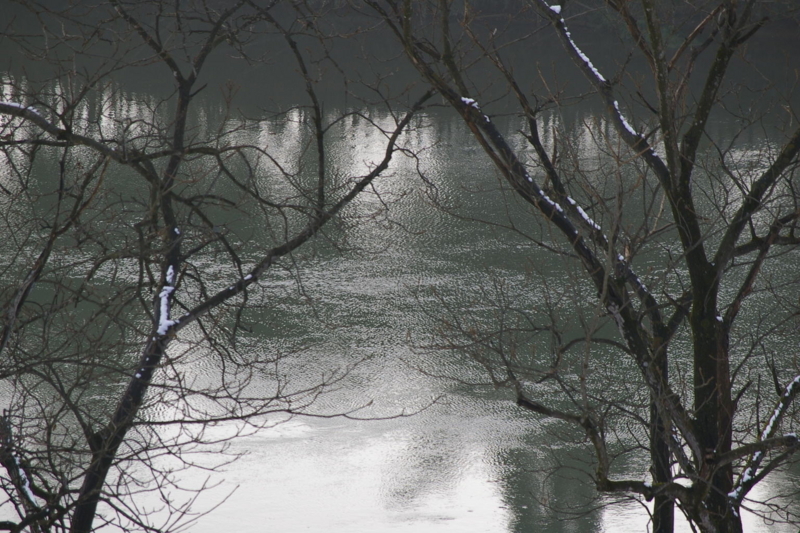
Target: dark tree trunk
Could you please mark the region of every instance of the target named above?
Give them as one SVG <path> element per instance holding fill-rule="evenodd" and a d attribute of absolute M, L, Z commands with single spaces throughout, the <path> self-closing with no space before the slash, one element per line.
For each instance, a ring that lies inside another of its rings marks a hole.
<path fill-rule="evenodd" d="M 654 403 L 651 407 L 651 449 L 652 473 L 654 484 L 670 482 L 671 478 L 669 444 L 668 446 L 669 433 L 657 411 Z M 653 517 L 653 533 L 674 533 L 674 503 L 671 497 L 665 496 L 656 496 L 654 500 Z"/>
<path fill-rule="evenodd" d="M 699 475 L 709 485 L 701 488 L 706 493 L 701 503 L 717 531 L 734 533 L 742 531 L 741 519 L 738 513 L 734 513 L 728 494 L 733 488 L 733 470 L 731 464 L 717 465 L 716 458 L 730 451 L 732 447 L 732 407 L 729 356 L 724 330 L 725 326 L 716 309 L 718 293 L 718 282 L 710 272 L 706 291 L 701 290 L 703 285 L 695 284 L 696 292 L 690 321 L 693 338 L 694 361 L 695 421 L 696 432 L 704 453 Z"/>

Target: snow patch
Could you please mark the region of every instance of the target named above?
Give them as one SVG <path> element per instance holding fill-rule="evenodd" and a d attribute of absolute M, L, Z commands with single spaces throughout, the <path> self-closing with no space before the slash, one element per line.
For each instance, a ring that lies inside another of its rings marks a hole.
<path fill-rule="evenodd" d="M 596 230 L 601 230 L 601 227 L 590 217 L 588 215 L 576 201 L 571 198 L 572 197 L 567 196 L 566 198 L 569 203 L 575 208 L 586 223 L 591 227 Z"/>
<path fill-rule="evenodd" d="M 549 198 L 549 196 L 543 192 L 541 192 L 541 199 L 552 207 L 557 211 L 563 214 L 563 210 L 560 205 L 559 205 Z"/>
<path fill-rule="evenodd" d="M 561 18 L 560 21 L 563 27 L 565 35 L 570 45 L 576 53 L 597 78 L 600 82 L 606 83 L 607 81 L 588 58 L 576 44 L 572 39 L 570 31 L 569 31 L 563 18 Z"/>
<path fill-rule="evenodd" d="M 770 438 L 786 407 L 795 393 L 795 388 L 800 386 L 800 375 L 798 375 L 788 384 L 782 396 L 760 436 L 759 440 L 763 441 Z M 744 471 L 740 480 L 732 491 L 728 493 L 728 497 L 738 501 L 744 487 L 748 483 L 754 478 L 763 456 L 763 452 L 757 450 L 753 455 L 749 466 Z M 797 438 L 795 433 L 789 433 L 784 436 Z"/>
<path fill-rule="evenodd" d="M 41 114 L 35 109 L 31 106 L 27 106 L 14 102 L 0 101 L 0 104 L 2 104 L 25 111 L 29 111 L 33 113 L 41 118 L 43 118 Z"/>
<path fill-rule="evenodd" d="M 169 296 L 175 290 L 174 287 L 168 286 L 164 286 L 159 296 L 160 300 L 160 310 L 159 325 L 157 332 L 159 336 L 164 336 L 170 327 L 176 324 L 176 322 L 169 319 Z"/>
<path fill-rule="evenodd" d="M 30 485 L 30 481 L 27 476 L 22 466 L 19 458 L 15 454 L 14 459 L 16 463 L 20 479 L 20 487 L 27 497 L 31 503 L 36 503 L 35 497 L 31 490 Z"/>
<path fill-rule="evenodd" d="M 637 132 L 627 120 L 620 110 L 618 102 L 615 100 L 613 103 L 615 109 L 622 123 L 624 128 L 630 133 L 635 136 L 640 137 L 639 133 Z"/>
<path fill-rule="evenodd" d="M 157 330 L 157 334 L 163 337 L 167 332 L 169 328 L 178 323 L 178 320 L 170 320 L 170 306 L 169 299 L 171 294 L 175 291 L 175 287 L 171 286 L 174 282 L 174 269 L 171 264 L 166 271 L 166 283 L 159 295 L 160 300 L 159 321 L 159 325 Z"/>
<path fill-rule="evenodd" d="M 775 425 L 782 414 L 784 409 L 784 405 L 788 402 L 794 393 L 794 388 L 800 385 L 800 375 L 798 375 L 793 380 L 786 388 L 781 399 L 775 409 L 767 425 L 761 435 L 761 440 L 768 439 L 773 430 Z"/>
<path fill-rule="evenodd" d="M 479 110 L 480 108 L 478 104 L 474 99 L 466 97 L 461 97 L 461 101 L 465 104 Z"/>

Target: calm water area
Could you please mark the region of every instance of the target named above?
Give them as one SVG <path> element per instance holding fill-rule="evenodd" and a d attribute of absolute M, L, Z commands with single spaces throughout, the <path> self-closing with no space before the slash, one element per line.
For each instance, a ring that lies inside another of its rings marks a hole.
<path fill-rule="evenodd" d="M 542 532 L 546 533 L 646 531 L 649 516 L 642 502 L 599 499 L 586 472 L 591 470 L 591 447 L 558 423 L 517 408 L 510 391 L 493 388 L 482 368 L 464 356 L 433 348 L 446 302 L 480 312 L 481 292 L 502 283 L 520 306 L 535 310 L 542 300 L 541 279 L 557 285 L 571 280 L 567 263 L 549 258 L 524 234 L 537 232 L 538 225 L 526 222 L 527 209 L 501 187 L 499 177 L 458 117 L 440 109 L 423 113 L 401 143 L 418 155 L 416 159 L 397 154 L 388 173 L 344 211 L 344 222 L 333 224 L 322 237 L 300 251 L 286 269 L 276 268 L 260 282 L 259 306 L 244 316 L 249 329 L 240 332 L 239 351 L 258 357 L 286 356 L 281 372 L 290 385 L 314 384 L 324 373 L 350 369 L 347 375 L 308 409 L 312 416 L 267 419 L 268 427 L 256 431 L 231 422 L 208 429 L 208 436 L 222 439 L 240 432 L 223 454 L 199 449 L 192 460 L 208 466 L 240 456 L 215 472 L 195 468 L 177 473 L 182 485 L 191 490 L 211 486 L 198 496 L 192 511 L 204 513 L 185 528 L 193 533 L 233 530 L 241 533 L 323 531 L 330 533 Z M 383 154 L 383 138 L 362 118 L 342 121 L 328 145 L 330 166 L 343 176 L 359 175 Z M 554 130 L 571 132 L 585 158 L 602 157 L 594 140 L 610 128 L 603 116 L 588 108 L 573 107 L 545 114 L 541 129 L 549 148 Z M 290 166 L 307 134 L 300 126 L 302 110 L 291 120 L 243 130 L 236 142 L 267 146 L 276 159 Z M 152 112 L 145 102 L 157 98 L 141 87 L 126 92 L 124 85 L 114 98 L 116 117 Z M 797 468 L 775 473 L 751 495 L 764 499 L 790 492 L 800 481 Z M 199 352 L 186 360 L 186 373 L 193 379 L 213 379 L 218 369 Z M 758 533 L 791 531 L 745 513 L 745 531 Z M 196 111 L 197 134 L 219 114 L 219 104 L 211 100 Z M 766 139 L 755 133 L 738 141 L 742 152 L 762 150 Z M 618 465 L 618 474 L 646 480 L 647 464 Z M 230 231 L 246 238 L 258 229 L 235 217 L 228 221 Z M 515 143 L 525 141 L 515 133 L 525 125 L 511 116 L 502 126 Z M 182 352 L 196 332 L 187 327 L 173 350 Z M 736 124 L 722 120 L 708 127 L 715 131 L 735 133 Z M 169 417 L 169 406 L 156 405 L 144 416 Z M 382 110 L 363 108 L 376 122 L 390 123 Z M 326 108 L 329 118 L 346 108 L 339 102 Z M 677 531 L 690 531 L 682 522 Z"/>

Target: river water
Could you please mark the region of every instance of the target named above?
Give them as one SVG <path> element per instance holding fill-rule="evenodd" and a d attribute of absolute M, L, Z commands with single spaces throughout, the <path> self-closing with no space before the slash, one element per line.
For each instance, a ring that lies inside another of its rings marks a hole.
<path fill-rule="evenodd" d="M 500 288 L 521 306 L 536 312 L 544 301 L 543 281 L 556 287 L 571 282 L 568 263 L 548 258 L 525 234 L 539 235 L 526 210 L 502 186 L 489 162 L 454 115 L 423 114 L 403 142 L 418 158 L 396 156 L 388 173 L 344 212 L 344 220 L 298 253 L 291 269 L 274 269 L 253 293 L 255 308 L 244 315 L 249 328 L 238 333 L 238 352 L 265 361 L 283 353 L 283 376 L 291 386 L 315 385 L 325 372 L 350 372 L 306 410 L 311 416 L 261 418 L 266 427 L 257 431 L 229 422 L 208 429 L 206 437 L 223 440 L 240 431 L 243 435 L 229 441 L 224 454 L 195 450 L 191 460 L 206 467 L 239 457 L 215 472 L 195 468 L 178 473 L 179 484 L 190 491 L 212 486 L 199 494 L 190 511 L 201 514 L 186 526 L 194 533 L 210 533 L 234 527 L 241 532 L 279 531 L 390 532 L 646 531 L 647 508 L 641 502 L 598 499 L 587 473 L 591 471 L 591 448 L 559 423 L 517 408 L 509 391 L 492 387 L 482 368 L 466 357 L 435 348 L 447 304 L 479 314 L 491 307 L 487 300 Z M 358 175 L 379 157 L 384 147 L 370 124 L 362 120 L 345 121 L 329 146 L 331 165 L 344 175 Z M 296 128 L 303 116 L 278 126 L 267 122 L 238 141 L 271 146 L 272 155 L 290 165 L 303 132 Z M 568 119 L 588 159 L 602 157 L 590 141 L 609 127 L 592 113 L 566 119 L 554 113 L 545 117 L 543 132 L 559 128 Z M 194 330 L 187 328 L 174 352 L 190 347 L 183 369 L 187 380 L 214 380 L 221 369 L 190 342 Z M 799 482 L 796 472 L 777 472 L 752 496 L 764 499 L 790 491 Z M 747 531 L 790 531 L 746 513 Z M 624 464 L 616 473 L 645 480 L 648 472 L 645 464 Z M 156 402 L 144 416 L 169 419 L 172 406 Z M 256 235 L 248 220 L 229 220 L 234 233 Z M 363 110 L 377 122 L 389 120 L 378 111 Z M 190 499 L 194 494 L 175 492 L 176 502 Z M 522 126 L 511 121 L 505 127 L 509 135 Z M 119 115 L 135 116 L 135 109 L 117 109 Z M 753 139 L 755 150 L 764 140 Z"/>
<path fill-rule="evenodd" d="M 417 158 L 396 155 L 389 172 L 345 211 L 343 221 L 326 230 L 326 236 L 302 249 L 284 271 L 277 267 L 261 283 L 251 302 L 259 305 L 244 316 L 248 329 L 239 332 L 238 351 L 259 360 L 284 355 L 285 379 L 298 387 L 318 382 L 324 372 L 350 371 L 306 410 L 311 415 L 260 419 L 267 427 L 256 430 L 229 422 L 208 429 L 207 436 L 222 439 L 241 432 L 226 448 L 226 455 L 199 449 L 193 459 L 205 467 L 239 457 L 215 472 L 194 468 L 179 473 L 180 485 L 190 490 L 214 486 L 201 492 L 191 510 L 200 514 L 186 529 L 198 533 L 234 529 L 242 533 L 319 531 L 334 532 L 592 532 L 645 531 L 648 523 L 646 505 L 634 500 L 616 501 L 597 497 L 590 480 L 591 448 L 557 422 L 517 408 L 509 391 L 492 387 L 483 369 L 467 357 L 435 348 L 448 303 L 482 316 L 490 295 L 511 294 L 516 304 L 535 313 L 575 272 L 563 262 L 549 259 L 529 237 L 548 238 L 511 193 L 503 189 L 493 167 L 456 116 L 438 110 L 423 114 L 401 141 Z M 367 121 L 354 118 L 341 122 L 328 148 L 331 167 L 346 177 L 363 173 L 383 152 L 382 138 Z M 552 130 L 569 131 L 586 159 L 603 157 L 595 140 L 610 128 L 601 115 L 578 107 L 568 115 L 546 113 L 541 129 L 550 149 Z M 239 142 L 268 147 L 275 159 L 291 166 L 303 141 L 302 115 L 277 124 L 266 121 L 261 129 L 243 131 Z M 793 490 L 800 478 L 796 470 L 775 473 L 751 495 L 763 500 Z M 219 369 L 199 351 L 188 358 L 184 370 L 192 379 L 213 379 Z M 148 95 L 139 93 L 116 99 L 128 103 L 108 115 L 135 117 L 148 112 Z M 790 531 L 745 513 L 747 532 Z M 646 464 L 618 464 L 618 474 L 646 480 Z M 257 238 L 257 228 L 234 218 L 229 221 L 231 232 Z M 765 140 L 757 135 L 741 142 L 742 152 L 762 150 Z M 170 406 L 154 404 L 144 416 L 169 418 Z M 607 362 L 622 383 L 633 367 Z M 213 124 L 214 103 L 193 121 Z M 523 125 L 512 118 L 503 125 L 511 139 Z M 363 109 L 374 121 L 390 123 L 381 110 Z M 710 128 L 736 128 L 736 124 L 720 122 Z M 187 327 L 183 346 L 196 333 Z M 557 311 L 568 315 L 571 301 Z M 176 492 L 177 502 L 192 496 Z"/>
<path fill-rule="evenodd" d="M 500 190 L 491 166 L 455 117 L 427 115 L 405 142 L 420 154 L 418 161 L 400 156 L 372 194 L 358 200 L 345 217 L 361 221 L 332 230 L 331 239 L 346 237 L 348 248 L 338 251 L 322 244 L 300 253 L 297 272 L 273 275 L 264 284 L 269 307 L 258 312 L 247 341 L 256 354 L 297 353 L 290 378 L 301 383 L 318 379 L 322 369 L 357 364 L 338 389 L 319 398 L 309 411 L 322 415 L 351 411 L 352 418 L 296 417 L 232 442 L 229 451 L 242 457 L 210 478 L 222 484 L 202 496 L 195 508 L 200 510 L 228 496 L 218 507 L 192 525 L 191 531 L 211 533 L 234 524 L 241 531 L 417 532 L 646 531 L 648 513 L 641 502 L 598 499 L 586 473 L 592 450 L 572 434 L 565 442 L 563 424 L 517 409 L 510 392 L 492 387 L 482 369 L 467 358 L 433 348 L 444 302 L 474 309 L 481 306 L 481 294 L 501 282 L 520 304 L 534 310 L 542 304 L 539 273 L 553 284 L 563 283 L 564 263 L 550 259 L 519 233 L 499 226 L 526 209 Z M 378 154 L 380 143 L 370 141 L 370 127 L 355 121 L 345 127 L 330 156 L 342 171 L 354 173 Z M 792 473 L 779 473 L 752 496 L 765 498 L 791 491 L 798 478 Z M 748 513 L 745 518 L 747 531 L 788 531 Z M 378 221 L 361 219 L 375 208 L 378 196 L 392 203 Z M 627 464 L 617 473 L 646 480 L 647 465 Z M 492 221 L 498 226 L 457 218 L 434 205 L 434 199 L 466 217 Z M 608 128 L 591 115 L 573 123 Z M 188 473 L 183 481 L 206 482 L 207 473 Z M 429 183 L 419 178 L 418 163 Z M 219 427 L 219 436 L 233 428 Z"/>

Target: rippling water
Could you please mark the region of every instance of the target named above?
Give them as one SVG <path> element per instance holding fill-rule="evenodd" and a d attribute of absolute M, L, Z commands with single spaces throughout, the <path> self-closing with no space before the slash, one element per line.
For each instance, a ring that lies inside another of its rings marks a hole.
<path fill-rule="evenodd" d="M 546 258 L 526 235 L 547 241 L 547 232 L 520 214 L 528 209 L 500 187 L 497 176 L 455 117 L 423 116 L 414 131 L 402 141 L 419 154 L 424 180 L 417 174 L 417 161 L 398 155 L 388 174 L 346 211 L 344 223 L 328 230 L 326 237 L 298 255 L 298 271 L 274 270 L 253 294 L 253 302 L 265 305 L 244 316 L 251 329 L 241 334 L 239 351 L 266 361 L 285 353 L 281 366 L 292 386 L 317 383 L 322 372 L 354 366 L 337 387 L 317 400 L 309 411 L 322 416 L 350 411 L 353 418 L 296 417 L 231 442 L 230 454 L 243 456 L 210 479 L 221 484 L 200 496 L 196 511 L 220 505 L 190 527 L 199 533 L 232 529 L 243 532 L 280 531 L 379 532 L 645 531 L 648 514 L 636 501 L 599 508 L 589 478 L 580 472 L 590 459 L 588 447 L 560 423 L 517 409 L 508 391 L 493 389 L 478 364 L 447 352 L 430 350 L 443 303 L 454 302 L 482 316 L 480 292 L 500 279 L 521 305 L 537 313 L 545 288 L 532 283 L 531 270 L 553 281 L 552 293 L 560 294 L 565 265 Z M 343 175 L 359 175 L 381 154 L 382 145 L 372 128 L 356 120 L 343 122 L 329 161 Z M 278 159 L 290 165 L 303 131 L 264 123 L 260 131 L 243 131 L 241 141 L 269 145 Z M 192 379 L 216 380 L 219 367 L 191 345 L 192 329 L 183 330 L 184 370 Z M 576 132 L 585 158 L 595 157 L 590 128 L 607 129 L 607 123 L 589 116 L 574 123 L 590 125 Z M 782 484 L 796 483 L 797 477 L 779 473 L 760 489 L 765 496 L 780 492 Z M 247 221 L 230 220 L 232 230 L 257 240 L 261 229 L 250 227 Z M 189 488 L 203 486 L 208 472 L 187 471 L 181 482 Z M 155 404 L 145 416 L 168 420 L 174 405 Z M 625 375 L 625 362 L 608 361 L 605 371 Z M 749 518 L 748 531 L 781 531 Z M 631 464 L 620 469 L 642 477 L 647 466 Z M 553 513 L 550 508 L 576 508 L 571 520 Z M 221 438 L 238 427 L 222 424 L 211 431 Z M 443 204 L 456 214 L 492 224 L 463 220 L 439 209 Z M 256 380 L 251 386 L 269 391 L 272 382 Z M 549 476 L 556 463 L 565 468 L 565 476 Z M 545 132 L 563 119 L 548 115 Z M 521 126 L 510 121 L 506 126 L 511 135 Z M 219 458 L 210 454 L 201 463 Z"/>
<path fill-rule="evenodd" d="M 423 409 L 413 416 L 366 421 L 298 417 L 233 443 L 232 452 L 245 455 L 225 470 L 224 483 L 205 498 L 208 503 L 232 490 L 230 497 L 191 529 L 198 532 L 215 531 L 235 523 L 238 530 L 370 532 L 507 531 L 645 531 L 648 516 L 639 503 L 632 501 L 589 511 L 579 507 L 569 521 L 547 509 L 598 504 L 590 480 L 575 469 L 561 477 L 547 475 L 556 462 L 569 469 L 590 462 L 588 447 L 559 438 L 567 431 L 560 423 L 534 416 L 516 408 L 509 392 L 492 388 L 478 366 L 465 359 L 425 348 L 431 342 L 439 299 L 475 306 L 474 289 L 490 286 L 496 276 L 516 291 L 522 303 L 536 309 L 539 292 L 528 275 L 535 257 L 538 268 L 555 279 L 564 273 L 562 263 L 543 264 L 534 244 L 510 230 L 455 219 L 430 204 L 433 196 L 476 218 L 504 223 L 507 210 L 518 213 L 525 209 L 498 191 L 492 168 L 457 126 L 428 117 L 428 129 L 412 142 L 427 149 L 422 168 L 438 188 L 432 191 L 417 175 L 409 159 L 396 161 L 391 175 L 380 180 L 375 189 L 386 198 L 396 198 L 385 218 L 336 230 L 356 249 L 339 252 L 322 245 L 299 267 L 304 296 L 300 297 L 289 275 L 276 274 L 263 284 L 272 306 L 259 313 L 253 333 L 253 349 L 269 354 L 296 344 L 306 346 L 298 360 L 288 362 L 295 382 L 318 379 L 320 368 L 362 361 L 337 390 L 320 398 L 312 410 L 323 415 L 354 409 L 357 417 L 390 417 Z M 347 127 L 333 160 L 344 166 L 369 160 L 369 140 L 355 123 Z M 762 488 L 762 495 L 775 493 L 796 478 L 780 474 Z M 375 209 L 375 198 L 366 196 L 347 215 L 362 216 Z M 746 525 L 749 531 L 780 531 L 749 515 Z M 645 475 L 646 465 L 625 465 L 632 475 Z M 626 371 L 624 365 L 608 367 L 610 372 Z M 536 233 L 536 226 L 519 230 Z"/>

